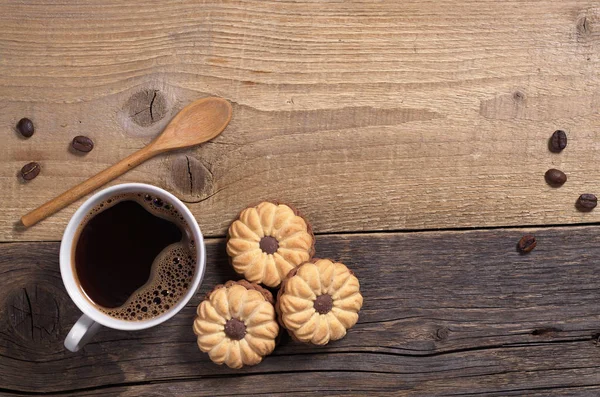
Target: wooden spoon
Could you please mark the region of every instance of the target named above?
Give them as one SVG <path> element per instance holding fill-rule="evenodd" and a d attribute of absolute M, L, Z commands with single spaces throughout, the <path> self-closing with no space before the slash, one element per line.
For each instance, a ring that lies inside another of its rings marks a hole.
<path fill-rule="evenodd" d="M 197 145 L 212 139 L 221 133 L 229 123 L 232 115 L 232 108 L 229 102 L 222 98 L 211 97 L 198 100 L 183 108 L 171 121 L 160 135 L 145 147 L 127 157 L 116 164 L 106 169 L 25 215 L 20 220 L 25 227 L 31 226 L 69 205 L 80 198 L 158 154 L 173 150 Z"/>

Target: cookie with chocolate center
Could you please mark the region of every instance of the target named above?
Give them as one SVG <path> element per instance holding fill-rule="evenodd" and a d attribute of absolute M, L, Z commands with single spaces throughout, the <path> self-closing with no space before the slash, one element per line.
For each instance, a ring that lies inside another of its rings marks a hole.
<path fill-rule="evenodd" d="M 316 259 L 311 262 L 306 262 L 290 272 L 283 281 L 277 297 L 276 309 L 280 323 L 290 334 L 296 340 L 317 345 L 324 345 L 331 341 L 343 338 L 349 329 L 355 325 L 358 319 L 358 315 L 363 303 L 363 298 L 360 292 L 360 284 L 355 274 L 343 264 L 326 259 Z"/>
<path fill-rule="evenodd" d="M 262 202 L 256 206 L 252 206 L 243 210 L 237 220 L 233 222 L 228 231 L 227 251 L 235 271 L 251 282 L 264 284 L 269 287 L 277 287 L 290 270 L 311 259 L 314 254 L 314 246 L 315 240 L 310 225 L 298 212 L 288 205 L 271 202 Z"/>
<path fill-rule="evenodd" d="M 258 285 L 250 283 L 244 279 L 239 281 L 229 281 L 223 285 L 218 285 L 209 293 L 204 301 L 198 306 L 197 313 L 193 326 L 194 332 L 197 336 L 197 343 L 201 351 L 208 353 L 211 360 L 219 365 L 224 364 L 235 369 L 258 364 L 274 350 L 279 329 L 276 319 L 272 296 L 270 292 Z"/>

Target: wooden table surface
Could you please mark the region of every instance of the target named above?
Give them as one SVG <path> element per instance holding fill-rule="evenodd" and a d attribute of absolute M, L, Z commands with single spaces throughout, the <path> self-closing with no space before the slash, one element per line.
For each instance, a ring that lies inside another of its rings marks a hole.
<path fill-rule="evenodd" d="M 600 193 L 600 3 L 580 0 L 496 1 L 394 1 L 231 1 L 0 0 L 0 387 L 0 395 L 59 394 L 69 396 L 267 395 L 285 393 L 296 395 L 509 396 L 596 396 L 600 394 L 600 210 L 582 214 L 573 205 L 580 193 Z M 193 149 L 157 157 L 114 182 L 147 182 L 169 190 L 188 204 L 207 238 L 208 270 L 200 291 L 181 313 L 159 327 L 139 332 L 103 330 L 80 353 L 69 353 L 62 342 L 80 313 L 67 296 L 59 274 L 58 253 L 61 234 L 79 202 L 26 231 L 16 223 L 21 215 L 150 142 L 183 105 L 211 94 L 232 102 L 234 113 L 230 126 L 215 140 Z M 274 353 L 258 366 L 233 371 L 213 364 L 196 346 L 191 326 L 196 306 L 212 285 L 237 277 L 226 260 L 224 237 L 229 224 L 246 204 L 273 198 L 296 205 L 310 220 L 317 235 L 317 255 L 342 260 L 358 274 L 365 302 L 358 323 L 343 340 L 319 348 L 302 345 L 284 337 Z M 88 155 L 74 155 L 67 147 L 75 135 L 91 136 L 97 146 Z M 569 145 L 560 155 L 548 151 L 548 139 L 555 129 L 567 130 Z M 566 171 L 569 181 L 559 189 L 547 186 L 542 175 L 551 167 Z M 519 255 L 514 247 L 523 233 L 535 233 L 539 246 L 528 255 Z M 37 160 L 43 169 L 37 178 L 26 183 L 16 177 L 23 164 Z M 22 139 L 13 128 L 21 117 L 31 117 L 37 130 L 31 139 Z"/>

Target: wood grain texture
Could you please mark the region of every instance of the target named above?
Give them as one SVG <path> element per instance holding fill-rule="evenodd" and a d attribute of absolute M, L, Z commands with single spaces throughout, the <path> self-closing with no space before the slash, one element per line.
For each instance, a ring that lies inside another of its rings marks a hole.
<path fill-rule="evenodd" d="M 61 342 L 79 314 L 64 290 L 58 269 L 58 243 L 4 243 L 0 248 L 0 391 L 8 393 L 63 392 L 75 395 L 215 395 L 296 393 L 300 395 L 318 391 L 341 395 L 464 396 L 533 396 L 598 395 L 600 391 L 600 312 L 598 304 L 600 281 L 596 260 L 600 254 L 600 228 L 591 226 L 526 230 L 519 229 L 458 232 L 389 233 L 317 236 L 317 254 L 345 262 L 359 277 L 365 302 L 358 323 L 344 339 L 321 348 L 302 345 L 284 337 L 272 356 L 259 365 L 237 371 L 213 365 L 197 348 L 191 326 L 196 305 L 211 287 L 235 276 L 226 260 L 224 240 L 209 239 L 207 273 L 200 292 L 182 312 L 158 328 L 137 332 L 103 330 L 77 355 L 65 351 Z M 528 255 L 517 254 L 516 243 L 525 231 L 538 237 L 538 247 Z"/>
<path fill-rule="evenodd" d="M 28 231 L 13 226 L 21 215 L 150 142 L 178 110 L 194 99 L 211 95 L 222 96 L 234 103 L 234 119 L 223 135 L 197 149 L 157 158 L 118 180 L 148 182 L 168 189 L 189 203 L 207 236 L 222 236 L 230 220 L 248 203 L 272 197 L 291 202 L 303 211 L 319 232 L 362 231 L 516 225 L 568 224 L 600 221 L 600 211 L 581 215 L 573 205 L 580 193 L 595 192 L 599 179 L 600 6 L 592 1 L 424 1 L 410 0 L 317 2 L 311 1 L 156 1 L 14 2 L 0 1 L 0 202 L 0 240 L 58 240 L 76 204 Z M 83 134 L 93 138 L 97 147 L 86 156 L 76 157 L 66 149 L 73 136 Z M 570 144 L 560 156 L 547 151 L 547 139 L 557 127 L 567 130 Z M 549 167 L 566 171 L 570 180 L 560 190 L 547 187 L 542 176 Z M 22 184 L 15 174 L 28 161 L 39 161 L 43 168 L 37 179 Z M 36 124 L 36 133 L 30 140 L 19 139 L 13 127 L 25 115 Z"/>

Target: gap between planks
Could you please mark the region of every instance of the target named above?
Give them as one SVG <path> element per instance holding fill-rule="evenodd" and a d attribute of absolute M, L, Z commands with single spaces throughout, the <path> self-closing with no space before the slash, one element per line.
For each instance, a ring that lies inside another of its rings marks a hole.
<path fill-rule="evenodd" d="M 408 229 L 388 230 L 368 230 L 346 231 L 322 232 L 314 232 L 314 236 L 333 236 L 356 235 L 379 235 L 402 234 L 435 233 L 470 232 L 496 230 L 523 230 L 525 231 L 557 228 L 561 229 L 568 228 L 576 228 L 595 227 L 600 226 L 600 222 L 586 222 L 582 223 L 549 224 L 527 225 L 515 225 L 493 226 L 461 227 L 437 228 Z M 62 240 L 26 240 L 6 241 L 0 241 L 0 244 L 4 244 L 17 243 L 21 244 L 50 243 L 60 242 Z M 217 241 L 227 237 L 226 235 L 212 235 L 203 237 L 204 241 Z"/>

